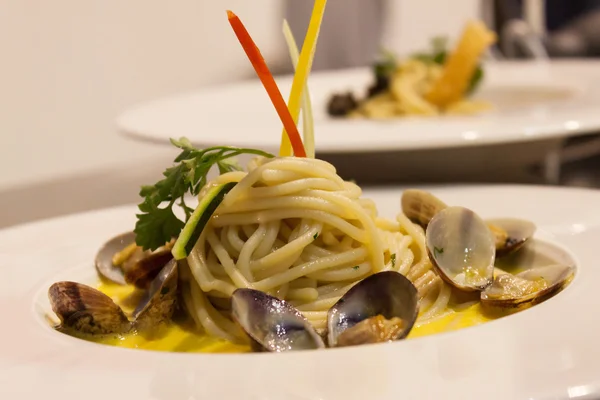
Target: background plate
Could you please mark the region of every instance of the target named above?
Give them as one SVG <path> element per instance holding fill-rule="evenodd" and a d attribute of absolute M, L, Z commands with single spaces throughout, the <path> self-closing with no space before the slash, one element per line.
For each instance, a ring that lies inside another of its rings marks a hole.
<path fill-rule="evenodd" d="M 600 63 L 576 61 L 552 62 L 545 63 L 507 62 L 487 64 L 485 82 L 477 96 L 497 104 L 495 110 L 478 116 L 421 118 L 415 117 L 381 121 L 330 119 L 325 112 L 325 105 L 331 93 L 350 89 L 362 94 L 373 79 L 370 71 L 366 69 L 313 73 L 309 82 L 315 110 L 317 150 L 322 153 L 337 153 L 440 148 L 541 140 L 591 132 L 600 128 L 600 116 L 595 109 L 600 100 Z M 186 136 L 198 146 L 223 145 L 256 147 L 274 151 L 278 149 L 281 124 L 263 88 L 256 79 L 225 86 L 210 87 L 194 92 L 154 101 L 133 107 L 118 118 L 117 125 L 122 133 L 140 139 L 166 143 L 170 137 Z M 281 77 L 278 81 L 286 99 L 291 85 L 291 77 Z"/>

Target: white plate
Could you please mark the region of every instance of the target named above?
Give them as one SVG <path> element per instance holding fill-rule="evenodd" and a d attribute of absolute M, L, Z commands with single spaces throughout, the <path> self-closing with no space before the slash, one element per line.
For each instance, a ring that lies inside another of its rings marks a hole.
<path fill-rule="evenodd" d="M 461 204 L 476 210 L 485 217 L 510 216 L 529 218 L 539 225 L 538 237 L 558 243 L 569 250 L 578 263 L 577 277 L 567 289 L 555 297 L 527 311 L 473 328 L 390 344 L 291 354 L 261 354 L 213 355 L 163 353 L 115 348 L 86 342 L 57 333 L 48 326 L 43 316 L 48 307 L 46 292 L 52 281 L 93 276 L 92 260 L 97 249 L 107 238 L 133 226 L 135 207 L 129 206 L 64 217 L 0 231 L 0 263 L 4 275 L 0 282 L 0 303 L 2 307 L 2 328 L 0 332 L 0 399 L 168 399 L 172 400 L 205 399 L 349 400 L 354 399 L 534 399 L 585 398 L 600 387 L 600 354 L 597 348 L 600 269 L 598 265 L 598 244 L 600 240 L 600 192 L 537 187 L 495 186 L 433 189 L 449 204 Z M 398 212 L 400 189 L 366 192 L 378 204 L 381 214 L 392 217 Z"/>
<path fill-rule="evenodd" d="M 314 73 L 310 79 L 310 89 L 313 97 L 317 130 L 317 149 L 323 153 L 418 149 L 466 146 L 547 139 L 589 132 L 600 129 L 600 115 L 596 109 L 600 99 L 600 62 L 573 61 L 545 63 L 500 63 L 487 65 L 486 80 L 478 96 L 496 104 L 496 109 L 483 115 L 463 117 L 409 118 L 381 121 L 331 119 L 325 113 L 326 102 L 331 93 L 350 89 L 363 93 L 372 80 L 371 72 L 365 69 Z M 257 80 L 216 87 L 151 102 L 134 107 L 117 118 L 118 129 L 123 133 L 139 139 L 167 143 L 169 138 L 185 136 L 198 146 L 221 145 L 244 146 L 274 150 L 279 146 L 281 123 L 263 88 Z M 290 76 L 278 79 L 285 98 L 291 85 Z"/>

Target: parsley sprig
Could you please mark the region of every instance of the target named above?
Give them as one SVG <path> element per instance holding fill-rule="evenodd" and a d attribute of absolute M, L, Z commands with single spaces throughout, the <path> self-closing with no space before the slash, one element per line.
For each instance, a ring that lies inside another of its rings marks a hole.
<path fill-rule="evenodd" d="M 134 231 L 136 235 L 136 244 L 146 249 L 154 250 L 162 246 L 173 238 L 177 237 L 194 210 L 186 204 L 184 198 L 187 193 L 197 196 L 206 183 L 209 171 L 216 165 L 220 174 L 242 169 L 237 163 L 233 162 L 233 158 L 242 154 L 252 154 L 272 158 L 272 154 L 259 150 L 254 149 L 219 146 L 202 149 L 196 149 L 186 137 L 178 140 L 171 139 L 171 143 L 183 151 L 174 159 L 174 165 L 168 168 L 163 172 L 164 178 L 150 186 L 142 186 L 139 195 L 145 199 L 138 206 L 141 213 L 137 215 L 137 221 Z M 185 221 L 180 220 L 175 214 L 173 209 L 175 205 L 181 207 L 185 214 Z"/>

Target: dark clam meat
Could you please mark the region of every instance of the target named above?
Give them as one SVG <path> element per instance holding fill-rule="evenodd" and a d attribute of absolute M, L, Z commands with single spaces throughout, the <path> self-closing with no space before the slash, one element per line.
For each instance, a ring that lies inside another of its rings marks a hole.
<path fill-rule="evenodd" d="M 123 273 L 126 283 L 131 284 L 139 288 L 147 288 L 167 263 L 173 259 L 170 249 L 164 249 L 148 254 L 144 254 L 139 259 L 129 260 L 122 265 Z"/>
<path fill-rule="evenodd" d="M 336 346 L 361 344 L 403 339 L 408 335 L 413 326 L 418 314 L 418 297 L 416 288 L 406 277 L 399 273 L 392 271 L 385 271 L 370 276 L 361 281 L 347 292 L 328 312 L 328 345 L 332 347 Z"/>
<path fill-rule="evenodd" d="M 381 315 L 376 316 L 366 319 L 347 329 L 340 334 L 337 340 L 337 346 L 341 347 L 374 343 L 379 343 L 393 340 L 401 335 L 404 325 L 403 319 L 395 317 L 388 319 Z"/>
<path fill-rule="evenodd" d="M 160 272 L 152 282 L 146 294 L 134 312 L 133 316 L 136 322 L 136 328 L 140 330 L 147 330 L 157 326 L 171 319 L 176 306 L 177 298 L 178 274 L 177 261 L 172 259 Z"/>

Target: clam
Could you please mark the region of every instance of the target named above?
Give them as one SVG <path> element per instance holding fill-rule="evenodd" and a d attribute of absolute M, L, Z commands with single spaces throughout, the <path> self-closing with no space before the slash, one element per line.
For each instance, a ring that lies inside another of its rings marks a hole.
<path fill-rule="evenodd" d="M 134 327 L 139 330 L 146 330 L 170 319 L 175 308 L 177 295 L 177 282 L 178 278 L 176 261 L 172 260 L 164 267 L 153 281 L 132 316 L 133 324 L 118 305 L 108 296 L 96 289 L 80 283 L 66 281 L 54 283 L 49 289 L 48 294 L 52 309 L 59 318 L 61 322 L 59 329 L 67 329 L 82 333 L 95 335 L 110 334 L 125 334 Z"/>
<path fill-rule="evenodd" d="M 532 237 L 536 230 L 536 226 L 531 222 L 525 220 L 504 218 L 506 219 L 499 219 L 487 220 L 486 223 L 494 236 L 496 245 L 496 257 L 503 257 L 517 251 Z M 412 221 L 426 229 L 430 222 L 436 214 L 448 207 L 445 203 L 432 194 L 423 190 L 411 189 L 403 192 L 401 203 L 403 213 Z"/>
<path fill-rule="evenodd" d="M 134 232 L 128 232 L 117 236 L 105 243 L 98 252 L 95 259 L 95 266 L 99 274 L 103 277 L 115 283 L 122 284 L 126 284 L 122 269 L 117 265 L 113 265 L 113 259 L 115 255 L 135 243 L 135 236 Z"/>
<path fill-rule="evenodd" d="M 142 252 L 142 257 L 133 257 L 134 259 L 130 259 L 125 262 L 122 267 L 124 279 L 127 284 L 132 284 L 139 288 L 148 288 L 151 283 L 167 263 L 174 259 L 170 249 L 166 248 L 161 248 L 152 253 Z"/>
<path fill-rule="evenodd" d="M 107 242 L 99 251 L 96 256 L 95 265 L 98 272 L 101 276 L 115 283 L 122 284 L 132 284 L 140 288 L 147 288 L 150 283 L 164 266 L 168 262 L 173 258 L 170 251 L 170 246 L 165 246 L 158 249 L 155 252 L 145 251 L 140 247 L 135 245 L 135 236 L 134 232 L 128 232 L 117 236 Z"/>
<path fill-rule="evenodd" d="M 504 219 L 497 219 L 487 220 L 488 226 L 495 236 L 496 248 L 496 256 L 501 257 L 506 256 L 517 251 L 531 238 L 532 238 L 536 230 L 536 225 L 529 221 L 517 219 L 502 218 Z"/>
<path fill-rule="evenodd" d="M 66 281 L 62 281 L 53 284 L 50 288 L 48 294 L 52 309 L 62 322 L 58 329 L 71 329 L 78 332 L 89 334 L 114 334 L 125 333 L 131 329 L 131 324 L 119 306 L 115 304 L 111 298 L 99 291 L 83 284 Z"/>
<path fill-rule="evenodd" d="M 403 192 L 401 200 L 401 207 L 404 214 L 412 221 L 426 228 L 433 217 L 448 206 L 434 195 L 426 191 L 415 189 L 410 189 Z"/>
<path fill-rule="evenodd" d="M 401 274 L 393 271 L 385 271 L 371 276 L 363 280 L 348 291 L 328 312 L 328 343 L 330 347 L 339 346 L 355 345 L 403 339 L 408 335 L 416 320 L 418 313 L 418 299 L 417 290 L 411 282 Z"/>
<path fill-rule="evenodd" d="M 233 294 L 231 299 L 232 305 L 232 316 L 251 339 L 252 348 L 256 351 L 262 351 L 281 352 L 299 350 L 319 349 L 325 347 L 323 340 L 309 322 L 297 309 L 287 302 L 259 291 L 251 289 L 237 289 Z"/>
<path fill-rule="evenodd" d="M 143 330 L 154 327 L 169 320 L 173 314 L 176 306 L 178 278 L 177 260 L 171 259 L 160 271 L 156 277 L 151 283 L 149 288 L 134 312 L 133 315 L 137 329 Z"/>
<path fill-rule="evenodd" d="M 493 283 L 481 293 L 481 301 L 484 306 L 507 308 L 514 308 L 536 304 L 552 296 L 557 293 L 569 283 L 573 277 L 575 271 L 574 267 L 559 264 L 545 266 L 532 268 L 515 275 L 503 272 L 497 273 Z"/>
<path fill-rule="evenodd" d="M 492 284 L 494 270 L 495 252 L 495 242 L 494 237 L 483 220 L 471 210 L 461 207 L 449 207 L 436 214 L 429 224 L 426 231 L 426 244 L 430 260 L 442 279 L 457 288 L 464 291 L 480 291 Z"/>

